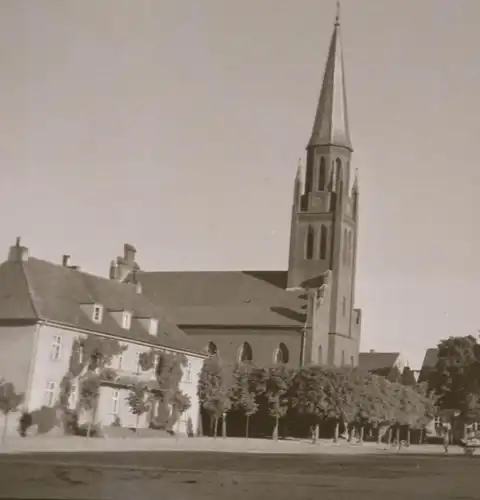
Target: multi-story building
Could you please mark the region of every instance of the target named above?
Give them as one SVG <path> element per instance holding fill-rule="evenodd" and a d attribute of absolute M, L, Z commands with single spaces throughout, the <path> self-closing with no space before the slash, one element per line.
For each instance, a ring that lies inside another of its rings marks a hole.
<path fill-rule="evenodd" d="M 167 318 L 163 310 L 141 293 L 141 287 L 88 274 L 73 266 L 68 266 L 68 257 L 64 256 L 62 266 L 27 256 L 29 251 L 18 242 L 10 248 L 8 260 L 0 265 L 0 377 L 14 384 L 16 391 L 25 394 L 24 410 L 31 411 L 47 406 L 55 406 L 59 399 L 61 381 L 68 371 L 74 341 L 85 336 L 98 336 L 117 340 L 126 350 L 113 359 L 111 365 L 117 376 L 113 383 L 101 388 L 97 418 L 98 423 L 109 426 L 117 417 L 123 426 L 134 427 L 137 422 L 126 401 L 130 384 L 139 381 L 154 382 L 153 369 L 144 373 L 139 366 L 139 355 L 152 349 L 184 354 L 187 359 L 179 389 L 190 397 L 191 407 L 180 418 L 176 430 L 184 433 L 187 429 L 187 421 L 194 432 L 197 428 L 199 405 L 196 393 L 198 376 L 205 357 L 197 351 L 186 334 Z M 78 400 L 78 388 L 74 384 L 70 397 L 70 406 L 75 407 Z M 14 432 L 19 420 L 11 417 L 8 432 Z M 139 427 L 146 427 L 149 423 L 146 413 L 140 418 Z"/>

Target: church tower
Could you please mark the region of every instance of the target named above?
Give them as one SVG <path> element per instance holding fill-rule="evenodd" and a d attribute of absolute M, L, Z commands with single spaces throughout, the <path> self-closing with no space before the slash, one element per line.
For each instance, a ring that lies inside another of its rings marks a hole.
<path fill-rule="evenodd" d="M 337 344 L 342 344 L 354 335 L 360 320 L 360 312 L 353 309 L 355 284 L 358 214 L 358 179 L 352 179 L 350 162 L 353 150 L 349 132 L 342 49 L 340 35 L 340 21 L 337 13 L 312 131 L 306 150 L 306 169 L 303 177 L 300 166 L 295 180 L 294 199 L 292 213 L 290 250 L 288 276 L 288 287 L 315 287 L 316 282 L 322 282 L 320 277 L 330 271 L 328 324 L 329 346 L 328 360 L 337 359 L 336 364 L 349 364 L 352 358 L 352 349 L 340 350 L 340 356 L 332 351 L 335 340 L 331 336 L 339 336 Z M 341 361 L 337 358 L 345 358 L 346 353 L 350 359 Z"/>

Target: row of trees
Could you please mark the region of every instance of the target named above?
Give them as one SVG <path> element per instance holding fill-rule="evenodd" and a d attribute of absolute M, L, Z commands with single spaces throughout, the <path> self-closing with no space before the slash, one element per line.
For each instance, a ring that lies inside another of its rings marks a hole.
<path fill-rule="evenodd" d="M 351 368 L 333 369 L 320 366 L 303 367 L 295 370 L 282 365 L 270 367 L 258 367 L 248 364 L 240 364 L 232 368 L 225 364 L 215 355 L 205 361 L 199 381 L 198 394 L 202 408 L 210 417 L 213 433 L 216 437 L 219 419 L 225 424 L 228 414 L 235 411 L 243 413 L 245 420 L 245 436 L 249 436 L 249 422 L 251 417 L 260 413 L 271 420 L 273 439 L 278 439 L 280 421 L 288 415 L 291 421 L 301 422 L 312 430 L 312 439 L 316 441 L 321 426 L 326 425 L 333 428 L 334 440 L 338 439 L 340 428 L 348 430 L 350 439 L 353 431 L 358 429 L 361 441 L 365 427 L 376 428 L 378 440 L 384 428 L 397 429 L 397 442 L 400 426 L 404 426 L 410 434 L 410 429 L 423 429 L 435 415 L 436 397 L 429 392 L 426 384 L 408 386 L 397 382 L 390 382 L 386 378 Z"/>

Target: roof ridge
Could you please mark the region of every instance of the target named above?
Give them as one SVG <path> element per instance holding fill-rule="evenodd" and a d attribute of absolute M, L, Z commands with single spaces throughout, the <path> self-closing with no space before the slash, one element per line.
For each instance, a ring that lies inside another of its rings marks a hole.
<path fill-rule="evenodd" d="M 25 262 L 21 260 L 20 265 L 21 270 L 24 278 L 28 293 L 28 295 L 32 308 L 37 319 L 41 319 L 42 317 L 39 311 L 39 307 L 37 305 L 34 295 L 33 291 L 33 287 L 31 284 L 26 267 L 24 264 Z"/>

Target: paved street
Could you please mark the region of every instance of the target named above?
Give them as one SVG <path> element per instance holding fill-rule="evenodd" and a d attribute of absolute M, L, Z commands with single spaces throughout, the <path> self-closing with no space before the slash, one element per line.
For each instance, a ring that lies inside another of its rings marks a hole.
<path fill-rule="evenodd" d="M 479 459 L 461 456 L 389 454 L 346 455 L 324 454 L 294 455 L 272 454 L 243 454 L 212 452 L 150 452 L 87 453 L 37 453 L 29 455 L 0 455 L 0 498 L 99 499 L 137 499 L 163 498 L 187 500 L 199 500 L 221 498 L 249 500 L 271 498 L 276 500 L 307 499 L 338 500 L 342 499 L 369 500 L 373 499 L 404 500 L 474 499 L 479 497 Z"/>

